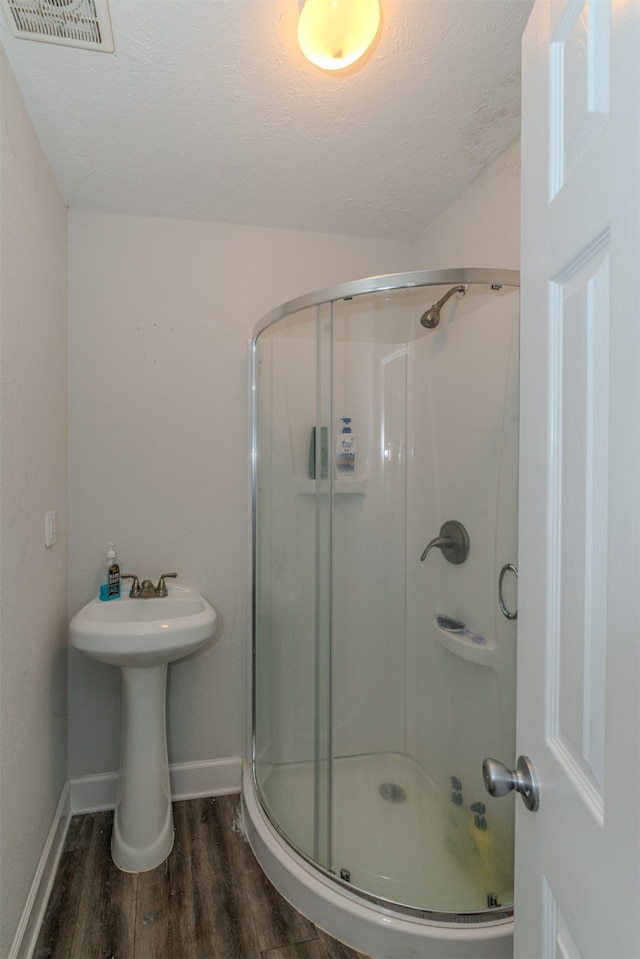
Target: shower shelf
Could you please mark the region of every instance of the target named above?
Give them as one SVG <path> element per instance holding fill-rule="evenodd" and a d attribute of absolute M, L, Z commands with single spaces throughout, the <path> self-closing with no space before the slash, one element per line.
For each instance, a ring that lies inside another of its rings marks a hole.
<path fill-rule="evenodd" d="M 333 494 L 364 495 L 366 491 L 366 479 L 333 479 Z M 314 479 L 302 478 L 294 478 L 294 489 L 296 495 L 304 495 L 315 494 L 316 490 L 316 482 Z M 328 492 L 328 481 L 324 486 Z"/>
<path fill-rule="evenodd" d="M 496 652 L 496 643 L 488 640 L 486 645 L 478 644 L 467 638 L 462 634 L 442 629 L 434 619 L 433 623 L 436 641 L 451 653 L 470 662 L 486 666 L 493 666 Z"/>

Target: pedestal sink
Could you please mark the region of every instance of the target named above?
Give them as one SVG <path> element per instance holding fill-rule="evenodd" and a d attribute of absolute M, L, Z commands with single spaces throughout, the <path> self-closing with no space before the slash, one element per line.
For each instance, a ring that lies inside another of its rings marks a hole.
<path fill-rule="evenodd" d="M 197 650 L 214 636 L 217 614 L 204 598 L 188 587 L 170 586 L 167 596 L 145 599 L 125 597 L 105 602 L 95 598 L 76 614 L 70 622 L 70 643 L 93 659 L 121 668 L 123 692 L 122 748 L 118 791 L 111 848 L 113 861 L 120 869 L 129 872 L 145 871 L 158 866 L 171 852 L 174 836 L 166 736 L 166 685 L 168 664 Z"/>

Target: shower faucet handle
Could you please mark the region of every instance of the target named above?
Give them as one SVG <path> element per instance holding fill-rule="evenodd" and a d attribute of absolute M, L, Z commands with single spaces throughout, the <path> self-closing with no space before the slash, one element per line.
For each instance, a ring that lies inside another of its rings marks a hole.
<path fill-rule="evenodd" d="M 436 548 L 443 550 L 453 548 L 453 541 L 448 537 L 438 536 L 431 540 L 421 555 L 420 559 L 422 563 L 426 558 L 431 549 Z"/>
<path fill-rule="evenodd" d="M 438 536 L 431 540 L 421 555 L 420 560 L 424 561 L 432 548 L 439 548 L 447 561 L 457 565 L 463 563 L 468 557 L 470 546 L 469 536 L 464 526 L 459 521 L 447 521 L 442 526 Z"/>

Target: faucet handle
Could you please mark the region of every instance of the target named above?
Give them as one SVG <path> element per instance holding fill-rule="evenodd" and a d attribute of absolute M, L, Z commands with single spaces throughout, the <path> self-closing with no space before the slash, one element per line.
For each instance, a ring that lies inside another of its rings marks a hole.
<path fill-rule="evenodd" d="M 444 523 L 441 527 L 438 535 L 430 541 L 420 556 L 420 560 L 424 561 L 432 548 L 439 548 L 448 562 L 457 565 L 465 562 L 469 554 L 470 545 L 469 536 L 464 526 L 458 521 L 452 520 Z"/>
<path fill-rule="evenodd" d="M 121 574 L 121 580 L 130 579 L 133 581 L 132 584 L 131 589 L 129 594 L 130 598 L 135 598 L 139 597 L 141 589 L 138 577 L 136 574 Z"/>
<path fill-rule="evenodd" d="M 172 573 L 168 574 L 162 574 L 159 580 L 158 585 L 156 589 L 156 594 L 159 596 L 166 597 L 168 594 L 168 590 L 165 581 L 166 578 L 177 578 L 177 573 Z"/>

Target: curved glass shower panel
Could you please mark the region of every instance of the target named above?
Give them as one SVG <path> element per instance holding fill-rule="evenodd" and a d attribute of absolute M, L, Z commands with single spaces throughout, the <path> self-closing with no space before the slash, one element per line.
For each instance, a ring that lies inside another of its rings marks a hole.
<path fill-rule="evenodd" d="M 323 865 L 327 863 L 330 777 L 329 708 L 329 527 L 328 424 L 330 397 L 330 306 L 319 306 L 300 311 L 264 331 L 254 347 L 254 459 L 257 465 L 254 482 L 254 716 L 255 776 L 263 804 L 280 831 L 301 851 Z"/>
<path fill-rule="evenodd" d="M 515 636 L 497 654 L 496 581 L 497 527 L 506 512 L 515 538 L 516 500 L 506 494 L 506 476 L 516 478 L 517 443 L 511 443 L 511 461 L 505 462 L 509 428 L 517 434 L 517 291 L 474 285 L 446 305 L 439 329 L 422 328 L 419 318 L 449 287 L 383 293 L 333 303 L 333 407 L 351 414 L 358 441 L 358 477 L 364 484 L 361 503 L 352 498 L 334 499 L 332 553 L 333 869 L 357 886 L 380 897 L 418 908 L 453 913 L 477 912 L 512 901 L 513 802 L 492 805 L 482 786 L 481 767 L 484 755 L 513 753 Z M 421 562 L 423 548 L 449 519 L 462 521 L 472 538 L 471 554 L 464 565 L 449 564 L 438 549 Z M 487 641 L 483 647 L 437 629 L 438 612 L 460 619 Z"/>
<path fill-rule="evenodd" d="M 257 339 L 259 356 L 270 354 L 269 363 L 261 362 L 258 392 L 257 537 L 256 649 L 256 774 L 263 800 L 276 826 L 309 858 L 369 898 L 447 921 L 470 913 L 483 920 L 508 913 L 513 897 L 513 796 L 495 802 L 484 792 L 481 771 L 483 757 L 514 755 L 516 626 L 498 611 L 497 584 L 501 565 L 517 562 L 518 289 L 486 271 L 447 271 L 446 282 L 398 278 L 397 288 L 342 295 L 269 326 Z M 421 553 L 446 520 L 459 520 L 468 531 L 471 546 L 467 562 L 455 566 L 436 548 L 421 562 Z M 349 417 L 357 441 L 354 472 L 337 472 L 335 452 L 342 417 Z M 429 330 L 419 323 L 425 311 L 471 273 L 475 282 L 443 304 L 439 326 Z M 482 641 L 441 630 L 436 620 L 440 613 L 463 621 Z M 310 477 L 309 446 L 315 425 L 315 477 Z M 270 433 L 283 434 L 276 457 L 269 454 Z"/>
<path fill-rule="evenodd" d="M 342 417 L 349 417 L 356 442 L 356 466 L 352 474 L 335 473 L 339 478 L 333 500 L 332 545 L 332 718 L 333 758 L 404 749 L 404 723 L 396 707 L 404 701 L 405 567 L 406 383 L 407 351 L 404 339 L 410 318 L 405 290 L 333 302 L 332 403 L 337 440 Z"/>

